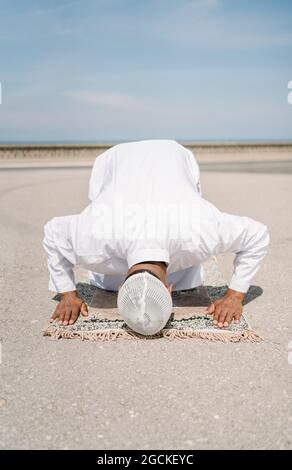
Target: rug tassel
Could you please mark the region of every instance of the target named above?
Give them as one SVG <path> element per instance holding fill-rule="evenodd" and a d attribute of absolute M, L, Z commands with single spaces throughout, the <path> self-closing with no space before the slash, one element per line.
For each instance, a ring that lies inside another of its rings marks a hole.
<path fill-rule="evenodd" d="M 119 338 L 128 339 L 132 339 L 143 338 L 145 337 L 129 330 L 120 329 L 114 330 L 107 330 L 83 331 L 69 331 L 63 328 L 48 327 L 43 333 L 44 336 L 50 336 L 51 340 L 68 339 L 76 339 L 80 338 L 82 340 L 97 341 L 99 340 L 104 341 L 115 340 Z"/>
<path fill-rule="evenodd" d="M 187 339 L 196 338 L 205 339 L 211 341 L 220 341 L 225 343 L 230 342 L 248 341 L 254 343 L 263 341 L 263 338 L 252 330 L 234 332 L 228 331 L 222 331 L 218 332 L 186 330 L 168 329 L 164 329 L 158 334 L 150 336 L 144 336 L 134 332 L 134 331 L 122 329 L 108 330 L 82 331 L 71 331 L 61 328 L 48 327 L 43 334 L 45 336 L 49 336 L 53 340 L 59 340 L 60 338 L 69 339 L 75 339 L 79 338 L 82 340 L 96 341 L 100 340 L 103 341 L 116 340 L 120 338 L 127 339 L 150 339 L 159 337 L 163 337 L 170 340 L 177 339 Z"/>
<path fill-rule="evenodd" d="M 243 332 L 232 332 L 228 331 L 224 332 L 209 332 L 188 330 L 180 331 L 182 330 L 168 329 L 163 329 L 162 332 L 162 336 L 171 340 L 175 339 L 179 339 L 196 338 L 206 339 L 210 341 L 220 341 L 225 343 L 230 342 L 248 341 L 253 342 L 258 342 L 263 341 L 263 338 L 252 330 L 248 330 Z"/>

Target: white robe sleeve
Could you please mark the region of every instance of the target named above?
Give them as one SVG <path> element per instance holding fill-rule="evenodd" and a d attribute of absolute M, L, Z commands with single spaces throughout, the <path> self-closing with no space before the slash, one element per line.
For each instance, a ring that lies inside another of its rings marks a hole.
<path fill-rule="evenodd" d="M 258 270 L 261 262 L 267 252 L 267 248 L 269 244 L 269 233 L 267 227 L 261 223 L 247 217 L 236 216 L 225 213 L 221 213 L 219 227 L 221 247 L 220 253 L 230 251 L 235 253 L 233 274 L 228 288 L 241 292 L 246 293 L 249 288 L 251 281 Z"/>
<path fill-rule="evenodd" d="M 89 200 L 93 202 L 97 197 L 101 191 L 104 186 L 111 180 L 112 176 L 112 157 L 114 150 L 110 148 L 98 156 L 95 160 L 92 170 L 89 183 L 89 191 L 88 196 Z"/>
<path fill-rule="evenodd" d="M 47 255 L 47 262 L 49 273 L 49 290 L 60 293 L 76 290 L 73 268 L 74 266 L 74 255 L 68 235 L 68 223 L 72 216 L 67 217 L 58 217 L 54 218 L 47 223 L 44 228 L 45 234 L 43 245 Z"/>
<path fill-rule="evenodd" d="M 202 197 L 202 192 L 200 178 L 200 171 L 199 166 L 196 160 L 195 156 L 192 151 L 186 149 L 187 153 L 189 169 L 191 175 L 192 174 L 193 176 L 196 190 Z"/>

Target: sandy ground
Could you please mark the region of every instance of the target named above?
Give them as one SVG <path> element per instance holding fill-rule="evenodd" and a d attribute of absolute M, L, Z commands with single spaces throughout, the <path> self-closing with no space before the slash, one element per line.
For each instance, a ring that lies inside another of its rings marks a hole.
<path fill-rule="evenodd" d="M 264 294 L 246 306 L 246 312 L 254 328 L 267 339 L 262 344 L 220 344 L 200 340 L 168 341 L 164 340 L 93 343 L 66 340 L 55 342 L 43 337 L 41 333 L 54 306 L 47 288 L 47 271 L 41 243 L 44 223 L 54 216 L 79 212 L 87 203 L 86 196 L 89 168 L 0 170 L 1 289 L 1 338 L 2 354 L 0 396 L 0 448 L 115 449 L 198 449 L 238 449 L 291 448 L 291 365 L 288 360 L 288 342 L 292 340 L 291 323 L 291 263 L 292 251 L 291 224 L 292 174 L 202 173 L 204 195 L 223 210 L 256 218 L 269 225 L 272 241 L 269 254 L 253 283 L 263 288 Z M 225 276 L 229 275 L 232 261 L 229 255 L 219 259 Z"/>

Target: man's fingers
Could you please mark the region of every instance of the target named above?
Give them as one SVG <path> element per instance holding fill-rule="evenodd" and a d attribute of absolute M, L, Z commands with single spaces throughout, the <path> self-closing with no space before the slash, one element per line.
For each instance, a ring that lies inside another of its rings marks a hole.
<path fill-rule="evenodd" d="M 241 301 L 237 297 L 231 298 L 231 296 L 227 296 L 217 300 L 206 310 L 210 312 L 212 307 L 214 308 L 213 315 L 213 324 L 220 328 L 224 327 L 228 327 L 234 318 L 235 323 L 239 323 L 242 312 L 242 308 Z"/>
<path fill-rule="evenodd" d="M 58 308 L 56 308 L 50 319 L 50 322 L 52 322 L 57 318 L 59 317 L 59 312 Z"/>
<path fill-rule="evenodd" d="M 215 311 L 213 315 L 213 324 L 216 325 L 217 325 L 219 318 L 219 317 L 221 313 L 221 309 L 220 304 L 219 306 L 215 306 Z"/>
<path fill-rule="evenodd" d="M 61 311 L 59 315 L 58 320 L 59 324 L 62 324 L 65 317 L 66 311 L 64 310 L 65 311 Z"/>
<path fill-rule="evenodd" d="M 232 321 L 234 313 L 235 312 L 230 311 L 232 312 L 228 312 L 225 318 L 225 320 L 223 324 L 224 327 L 228 327 Z"/>
<path fill-rule="evenodd" d="M 85 316 L 88 316 L 88 311 L 87 306 L 85 302 L 81 303 L 80 299 L 75 299 L 71 302 L 69 298 L 69 301 L 65 301 L 65 300 L 58 305 L 50 320 L 51 322 L 57 319 L 58 323 L 64 325 L 73 324 L 78 317 L 80 312 Z"/>
<path fill-rule="evenodd" d="M 82 315 L 84 316 L 88 316 L 88 310 L 87 306 L 85 302 L 83 302 L 81 306 L 81 309 L 80 310 Z"/>
<path fill-rule="evenodd" d="M 59 312 L 58 323 L 61 324 L 63 323 L 68 307 L 67 307 L 64 305 L 60 306 L 59 307 Z"/>
<path fill-rule="evenodd" d="M 65 316 L 65 311 L 59 304 L 51 318 L 51 322 L 55 320 L 57 320 L 60 324 L 62 321 L 64 314 Z"/>
<path fill-rule="evenodd" d="M 240 323 L 241 314 L 243 313 L 239 312 L 236 312 L 234 316 L 234 321 L 236 324 Z"/>
<path fill-rule="evenodd" d="M 215 310 L 215 307 L 213 302 L 206 310 L 206 313 L 209 314 L 213 314 Z"/>
<path fill-rule="evenodd" d="M 222 328 L 225 321 L 226 317 L 228 313 L 229 312 L 225 309 L 223 309 L 223 311 L 222 309 L 218 318 L 218 324 L 217 326 L 221 328 L 221 326 Z"/>
<path fill-rule="evenodd" d="M 64 316 L 63 323 L 63 325 L 68 325 L 70 319 L 72 314 L 72 311 L 70 307 L 67 307 L 66 312 Z"/>
<path fill-rule="evenodd" d="M 69 324 L 73 324 L 77 319 L 79 315 L 80 311 L 80 307 L 79 306 L 75 306 L 72 308 L 72 312 L 71 317 L 69 323 Z"/>

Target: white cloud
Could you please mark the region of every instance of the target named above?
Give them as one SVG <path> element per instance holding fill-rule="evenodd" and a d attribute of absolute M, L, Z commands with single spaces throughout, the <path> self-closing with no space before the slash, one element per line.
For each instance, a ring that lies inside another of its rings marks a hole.
<path fill-rule="evenodd" d="M 192 102 L 187 104 L 179 103 L 174 104 L 170 102 L 165 104 L 158 103 L 154 106 L 149 105 L 148 110 L 134 109 L 127 108 L 127 100 L 121 100 L 126 106 L 111 107 L 103 104 L 106 102 L 102 100 L 103 105 L 93 107 L 88 105 L 73 107 L 60 106 L 57 111 L 53 109 L 40 111 L 6 111 L 0 115 L 0 138 L 7 140 L 11 138 L 30 140 L 47 140 L 51 139 L 70 140 L 98 140 L 152 138 L 218 139 L 219 138 L 278 138 L 291 136 L 291 107 L 284 102 L 273 107 L 272 113 L 270 103 L 261 102 L 261 106 L 251 106 L 249 102 L 241 103 L 240 107 L 236 101 L 230 102 L 221 107 L 208 101 L 204 106 L 196 105 Z"/>
<path fill-rule="evenodd" d="M 81 90 L 65 91 L 63 94 L 66 98 L 85 105 L 107 107 L 116 109 L 120 108 L 135 109 L 144 109 L 148 108 L 149 104 L 144 100 L 125 94 L 117 92 L 104 92 Z"/>

